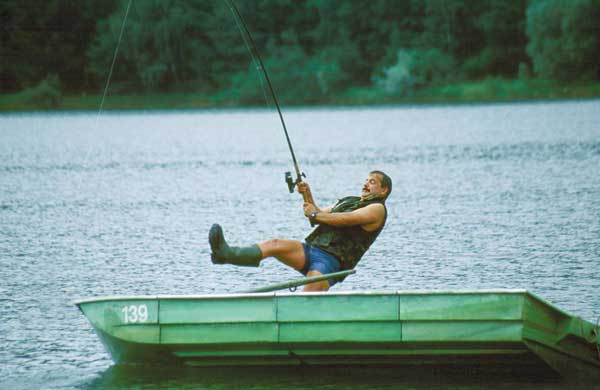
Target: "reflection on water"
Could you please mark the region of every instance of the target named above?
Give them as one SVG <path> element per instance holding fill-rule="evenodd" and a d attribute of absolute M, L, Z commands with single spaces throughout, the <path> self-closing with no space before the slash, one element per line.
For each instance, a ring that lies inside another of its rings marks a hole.
<path fill-rule="evenodd" d="M 82 390 L 118 389 L 123 390 L 146 389 L 186 388 L 218 390 L 223 389 L 286 389 L 290 390 L 311 389 L 334 389 L 361 390 L 384 389 L 409 390 L 423 389 L 468 390 L 501 390 L 505 389 L 540 390 L 564 390 L 575 384 L 569 383 L 561 383 L 558 378 L 543 376 L 532 373 L 498 369 L 494 371 L 476 370 L 457 367 L 435 367 L 424 369 L 418 367 L 406 368 L 389 367 L 385 368 L 345 367 L 316 368 L 312 367 L 280 368 L 215 368 L 191 369 L 171 368 L 156 369 L 113 366 L 99 377 L 79 385 Z M 586 386 L 585 382 L 577 385 Z"/>
<path fill-rule="evenodd" d="M 134 388 L 171 386 L 185 388 L 405 388 L 481 388 L 523 388 L 521 380 L 534 390 L 544 378 L 526 379 L 500 375 L 490 382 L 487 375 L 415 373 L 405 370 L 378 375 L 354 369 L 339 374 L 321 370 L 246 373 L 234 372 L 108 369 L 112 363 L 87 321 L 72 304 L 74 300 L 102 295 L 191 294 L 243 291 L 299 277 L 297 273 L 271 260 L 254 269 L 211 265 L 206 237 L 211 223 L 220 222 L 232 244 L 245 244 L 273 237 L 302 239 L 309 232 L 298 194 L 289 194 L 282 175 L 292 167 L 277 115 L 267 110 L 105 114 L 96 124 L 96 114 L 25 114 L 0 116 L 0 388 Z M 357 272 L 334 290 L 438 290 L 511 288 L 528 289 L 564 309 L 595 323 L 598 317 L 600 238 L 600 101 L 469 106 L 298 110 L 286 112 L 286 120 L 302 170 L 306 171 L 318 204 L 331 204 L 337 198 L 359 192 L 367 171 L 379 168 L 394 177 L 394 192 L 388 201 L 389 217 L 384 231 L 357 267 Z"/>

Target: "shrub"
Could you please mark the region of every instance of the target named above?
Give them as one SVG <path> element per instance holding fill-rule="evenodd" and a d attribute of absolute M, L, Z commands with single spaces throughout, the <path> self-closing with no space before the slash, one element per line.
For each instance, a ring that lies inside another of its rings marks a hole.
<path fill-rule="evenodd" d="M 600 58 L 597 54 L 600 50 L 600 34 L 597 27 L 600 16 L 600 3 L 596 0 L 572 0 L 568 2 L 564 0 L 533 0 L 527 10 L 527 33 L 529 40 L 527 51 L 533 61 L 533 67 L 536 74 L 543 78 L 551 78 L 567 81 L 593 79 L 600 67 Z"/>
<path fill-rule="evenodd" d="M 413 93 L 416 88 L 428 85 L 436 84 L 448 80 L 452 74 L 453 64 L 452 58 L 437 49 L 400 49 L 397 53 L 396 63 L 389 67 L 384 69 L 381 75 L 372 77 L 375 85 L 389 94 L 406 95 Z"/>
<path fill-rule="evenodd" d="M 60 87 L 60 82 L 58 76 L 54 74 L 50 74 L 36 86 L 31 88 L 26 89 L 21 93 L 24 101 L 29 104 L 33 105 L 37 108 L 46 109 L 58 108 L 61 104 L 62 100 L 62 95 Z"/>
<path fill-rule="evenodd" d="M 328 61 L 322 56 L 309 57 L 299 46 L 288 46 L 282 48 L 274 49 L 275 54 L 265 58 L 264 62 L 278 99 L 284 104 L 288 102 L 299 103 L 313 103 L 326 100 L 328 94 L 337 89 L 344 79 L 344 75 L 336 61 Z M 264 94 L 271 101 L 270 93 L 263 77 L 262 72 L 258 71 L 255 63 L 251 63 L 247 70 L 234 74 L 231 79 L 231 88 L 220 95 L 218 100 L 224 100 L 231 99 L 235 102 L 253 105 L 262 105 L 264 101 Z"/>

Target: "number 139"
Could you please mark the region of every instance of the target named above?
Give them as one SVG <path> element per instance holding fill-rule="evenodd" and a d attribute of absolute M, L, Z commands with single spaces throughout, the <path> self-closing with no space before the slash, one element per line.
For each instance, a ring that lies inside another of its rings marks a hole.
<path fill-rule="evenodd" d="M 132 305 L 130 306 L 124 306 L 122 309 L 124 323 L 131 323 L 146 322 L 148 319 L 148 310 L 146 305 Z"/>

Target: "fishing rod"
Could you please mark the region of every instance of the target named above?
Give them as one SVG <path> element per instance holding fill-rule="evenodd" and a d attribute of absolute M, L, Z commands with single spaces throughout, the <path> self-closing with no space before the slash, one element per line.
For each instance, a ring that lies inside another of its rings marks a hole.
<path fill-rule="evenodd" d="M 295 181 L 292 177 L 291 172 L 285 172 L 285 180 L 288 186 L 289 192 L 293 193 L 295 187 L 298 183 L 302 182 L 302 178 L 307 176 L 299 169 L 297 161 L 278 101 L 269 76 L 248 27 L 233 0 L 223 0 L 230 9 L 233 15 L 237 25 L 242 34 L 246 46 L 250 52 L 257 68 L 263 75 L 275 105 L 284 131 L 286 139 L 293 162 L 296 176 Z M 308 194 L 302 193 L 303 197 L 306 203 L 308 200 Z M 268 101 L 265 93 L 265 99 Z"/>

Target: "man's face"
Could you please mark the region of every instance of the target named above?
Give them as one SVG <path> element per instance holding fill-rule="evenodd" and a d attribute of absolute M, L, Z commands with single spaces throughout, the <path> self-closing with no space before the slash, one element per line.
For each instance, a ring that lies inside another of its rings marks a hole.
<path fill-rule="evenodd" d="M 376 195 L 376 196 L 381 197 L 385 196 L 388 190 L 383 188 L 382 187 L 382 182 L 381 178 L 379 174 L 369 174 L 368 178 L 366 179 L 362 189 L 361 197 L 364 198 Z"/>

